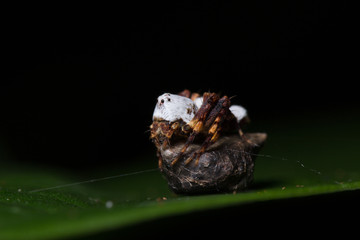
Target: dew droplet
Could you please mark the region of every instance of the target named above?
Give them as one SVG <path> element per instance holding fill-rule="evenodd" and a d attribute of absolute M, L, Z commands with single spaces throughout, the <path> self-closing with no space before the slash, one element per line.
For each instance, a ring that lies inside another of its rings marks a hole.
<path fill-rule="evenodd" d="M 105 204 L 106 208 L 110 209 L 111 208 L 113 207 L 113 202 L 111 201 L 107 201 Z"/>

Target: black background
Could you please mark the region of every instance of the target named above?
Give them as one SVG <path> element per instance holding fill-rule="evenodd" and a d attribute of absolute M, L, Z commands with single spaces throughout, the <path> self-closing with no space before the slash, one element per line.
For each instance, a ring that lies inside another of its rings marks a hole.
<path fill-rule="evenodd" d="M 355 64 L 351 59 L 355 54 L 355 30 L 347 2 L 323 3 L 312 1 L 308 3 L 282 2 L 270 3 L 210 1 L 196 3 L 158 4 L 152 2 L 147 4 L 134 1 L 132 5 L 108 6 L 102 8 L 95 6 L 33 6 L 36 10 L 13 8 L 4 11 L 10 13 L 2 18 L 2 57 L 4 62 L 0 90 L 1 117 L 0 122 L 0 140 L 8 157 L 15 161 L 63 167 L 67 169 L 89 168 L 133 161 L 138 155 L 155 152 L 147 134 L 157 96 L 165 92 L 177 93 L 185 88 L 201 92 L 209 90 L 236 97 L 233 102 L 245 106 L 253 119 L 272 119 L 320 111 L 331 116 L 337 109 L 357 107 Z"/>

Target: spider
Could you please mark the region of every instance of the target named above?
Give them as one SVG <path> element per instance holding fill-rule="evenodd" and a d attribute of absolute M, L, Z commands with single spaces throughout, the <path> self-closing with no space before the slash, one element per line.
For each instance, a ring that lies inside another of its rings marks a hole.
<path fill-rule="evenodd" d="M 160 169 L 162 165 L 162 158 L 159 150 L 170 146 L 172 142 L 186 140 L 181 150 L 171 163 L 171 166 L 175 165 L 184 154 L 189 146 L 195 141 L 202 142 L 201 147 L 190 156 L 184 163 L 188 164 L 194 159 L 197 166 L 200 157 L 210 145 L 217 141 L 220 135 L 229 134 L 238 132 L 243 137 L 241 128 L 244 124 L 249 122 L 247 112 L 242 106 L 236 105 L 231 105 L 230 98 L 226 96 L 220 97 L 217 93 L 205 92 L 202 97 L 199 93 L 192 93 L 187 89 L 177 94 L 165 93 L 158 97 L 153 116 L 153 122 L 150 127 L 151 138 L 158 150 L 159 164 Z"/>

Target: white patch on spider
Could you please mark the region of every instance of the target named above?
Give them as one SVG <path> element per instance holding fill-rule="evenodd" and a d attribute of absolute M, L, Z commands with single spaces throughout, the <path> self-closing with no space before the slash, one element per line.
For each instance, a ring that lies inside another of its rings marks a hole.
<path fill-rule="evenodd" d="M 186 123 L 190 122 L 199 108 L 200 108 L 203 103 L 203 97 L 198 97 L 193 102 L 190 98 L 168 93 L 159 96 L 153 115 L 153 120 L 163 120 L 171 122 L 174 122 L 178 120 L 182 120 Z M 247 110 L 239 105 L 232 105 L 229 109 L 233 114 L 236 118 L 239 123 L 243 118 L 247 116 Z"/>
<path fill-rule="evenodd" d="M 194 102 L 198 109 L 199 108 L 200 108 L 203 103 L 203 97 L 202 96 L 197 98 L 194 100 Z"/>
<path fill-rule="evenodd" d="M 193 118 L 198 109 L 194 102 L 190 98 L 168 93 L 159 96 L 153 115 L 153 120 L 163 120 L 171 122 L 174 122 L 178 120 L 182 120 L 186 123 L 189 123 Z"/>
<path fill-rule="evenodd" d="M 243 118 L 247 116 L 247 110 L 241 106 L 239 105 L 233 105 L 229 108 L 230 110 L 236 118 L 239 123 Z"/>

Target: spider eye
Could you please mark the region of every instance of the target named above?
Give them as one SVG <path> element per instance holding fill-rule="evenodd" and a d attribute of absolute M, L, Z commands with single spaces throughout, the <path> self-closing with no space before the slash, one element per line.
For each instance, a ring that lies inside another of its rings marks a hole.
<path fill-rule="evenodd" d="M 170 103 L 171 99 L 170 98 L 167 99 Z"/>
<path fill-rule="evenodd" d="M 162 105 L 164 103 L 164 99 L 162 99 L 161 101 Z"/>

